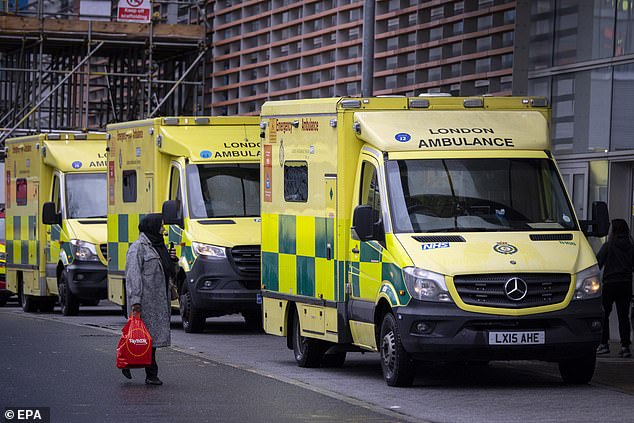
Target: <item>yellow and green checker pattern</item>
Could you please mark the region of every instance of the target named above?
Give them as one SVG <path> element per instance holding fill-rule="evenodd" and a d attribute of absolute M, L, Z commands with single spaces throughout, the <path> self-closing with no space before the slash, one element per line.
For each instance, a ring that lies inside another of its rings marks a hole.
<path fill-rule="evenodd" d="M 109 214 L 107 219 L 108 231 L 108 272 L 118 273 L 125 272 L 126 259 L 126 255 L 130 244 L 137 240 L 139 235 L 138 226 L 140 219 L 146 214 Z"/>
<path fill-rule="evenodd" d="M 343 301 L 345 297 L 345 262 L 336 259 L 334 230 L 336 226 L 336 219 L 323 217 L 267 214 L 262 216 L 262 278 L 264 289 L 292 295 L 299 295 L 333 301 Z"/>
<path fill-rule="evenodd" d="M 350 260 L 350 279 L 352 291 L 352 297 L 375 302 L 379 293 L 386 294 L 392 306 L 407 304 L 411 298 L 406 288 L 402 271 L 402 267 L 397 264 L 390 253 L 391 249 L 386 249 L 378 241 L 360 242 L 358 260 Z M 364 283 L 359 283 L 362 276 Z"/>
<path fill-rule="evenodd" d="M 35 215 L 26 215 L 22 216 L 13 216 L 6 219 L 6 251 L 8 259 L 7 264 L 24 265 L 30 265 L 37 266 L 39 262 L 39 251 L 37 239 L 37 220 Z"/>

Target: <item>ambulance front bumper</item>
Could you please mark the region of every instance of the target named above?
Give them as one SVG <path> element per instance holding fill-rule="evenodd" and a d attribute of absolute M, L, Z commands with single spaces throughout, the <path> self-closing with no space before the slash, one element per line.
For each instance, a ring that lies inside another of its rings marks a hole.
<path fill-rule="evenodd" d="M 107 269 L 103 264 L 99 263 L 76 261 L 66 267 L 66 272 L 69 288 L 73 295 L 82 300 L 99 300 L 108 298 L 107 289 Z"/>
<path fill-rule="evenodd" d="M 228 259 L 211 259 L 199 257 L 195 262 L 187 277 L 188 288 L 192 295 L 192 302 L 194 307 L 211 313 L 224 314 L 236 313 L 244 311 L 256 310 L 260 308 L 260 278 L 259 272 L 254 274 L 239 273 Z"/>
<path fill-rule="evenodd" d="M 600 342 L 603 313 L 600 298 L 591 300 L 572 301 L 567 308 L 554 312 L 523 316 L 504 316 L 476 313 L 463 311 L 453 304 L 412 302 L 407 306 L 395 309 L 403 346 L 415 359 L 439 361 L 454 360 L 530 360 L 556 361 L 576 357 L 593 352 Z"/>

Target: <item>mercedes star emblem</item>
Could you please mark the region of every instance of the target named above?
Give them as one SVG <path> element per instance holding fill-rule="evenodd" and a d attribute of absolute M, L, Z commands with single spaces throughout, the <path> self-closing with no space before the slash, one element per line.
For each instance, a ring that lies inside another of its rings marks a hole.
<path fill-rule="evenodd" d="M 504 286 L 504 291 L 507 297 L 508 298 L 513 301 L 520 301 L 526 297 L 528 289 L 527 283 L 522 279 L 517 277 L 513 277 L 506 282 Z"/>

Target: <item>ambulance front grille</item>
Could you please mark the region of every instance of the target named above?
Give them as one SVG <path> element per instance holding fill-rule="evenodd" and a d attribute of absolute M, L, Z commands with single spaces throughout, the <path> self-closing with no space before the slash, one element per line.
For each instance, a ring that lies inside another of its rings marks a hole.
<path fill-rule="evenodd" d="M 238 246 L 231 248 L 230 252 L 233 262 L 239 271 L 243 273 L 255 274 L 259 274 L 260 270 L 260 246 Z"/>
<path fill-rule="evenodd" d="M 454 285 L 462 301 L 467 304 L 487 307 L 506 308 L 527 308 L 555 304 L 562 302 L 566 296 L 570 287 L 570 274 L 479 274 L 477 275 L 459 275 L 454 277 Z"/>
<path fill-rule="evenodd" d="M 101 252 L 103 256 L 106 260 L 107 262 L 108 257 L 107 244 L 100 244 L 99 247 Z"/>

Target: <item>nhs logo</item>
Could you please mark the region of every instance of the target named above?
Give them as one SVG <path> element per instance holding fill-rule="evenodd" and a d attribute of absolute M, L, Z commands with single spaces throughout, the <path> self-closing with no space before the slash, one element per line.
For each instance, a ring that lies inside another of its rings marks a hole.
<path fill-rule="evenodd" d="M 450 246 L 449 242 L 435 242 L 433 243 L 423 243 L 422 246 L 422 250 L 430 250 L 442 248 L 449 248 Z"/>

